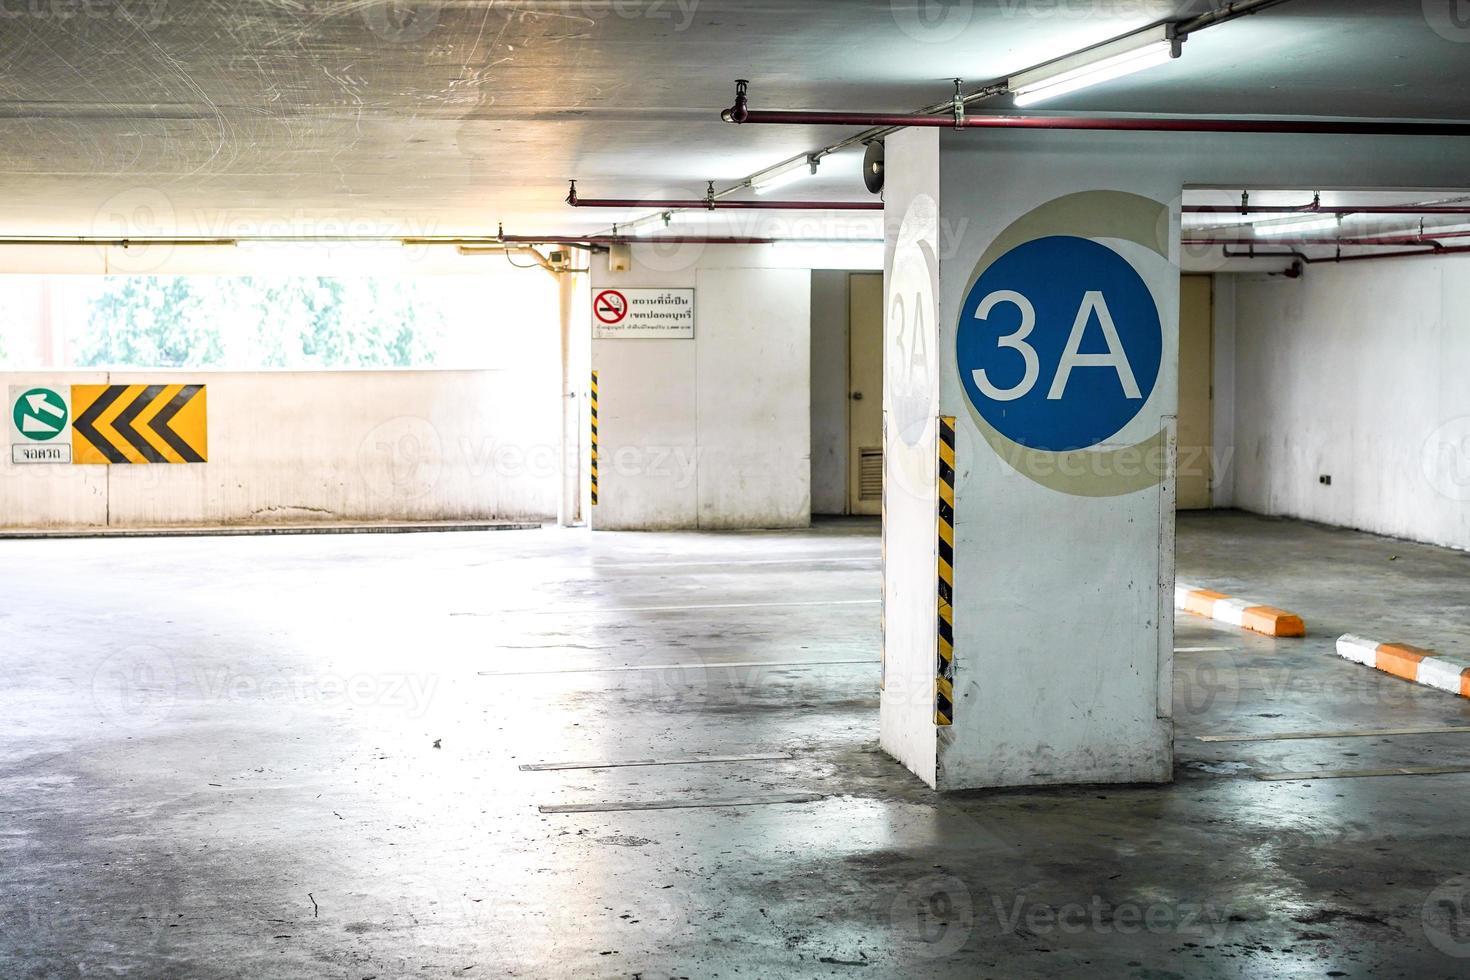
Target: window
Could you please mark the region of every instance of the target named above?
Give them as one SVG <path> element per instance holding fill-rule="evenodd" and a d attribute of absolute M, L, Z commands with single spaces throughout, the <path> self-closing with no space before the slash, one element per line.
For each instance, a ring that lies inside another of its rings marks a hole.
<path fill-rule="evenodd" d="M 555 288 L 548 277 L 521 274 L 517 277 L 461 275 L 384 276 L 0 276 L 0 368 L 167 368 L 316 370 L 366 368 L 509 367 L 525 355 L 525 326 L 547 320 L 555 338 Z"/>

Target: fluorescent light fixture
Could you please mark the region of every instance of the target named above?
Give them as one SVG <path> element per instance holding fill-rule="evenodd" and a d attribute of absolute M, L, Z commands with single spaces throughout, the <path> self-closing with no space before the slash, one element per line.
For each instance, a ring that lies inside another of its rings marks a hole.
<path fill-rule="evenodd" d="M 1269 237 L 1295 235 L 1323 231 L 1336 231 L 1339 226 L 1339 218 L 1334 215 L 1323 216 L 1313 215 L 1308 217 L 1287 219 L 1270 223 L 1255 223 L 1253 227 L 1256 235 Z"/>
<path fill-rule="evenodd" d="M 1188 213 L 1183 216 L 1183 222 L 1185 229 L 1215 228 L 1248 225 L 1263 218 L 1238 213 L 1232 214 L 1214 214 Z"/>
<path fill-rule="evenodd" d="M 1172 25 L 1164 24 L 1069 56 L 1009 78 L 1006 84 L 1018 107 L 1024 107 L 1162 64 L 1180 55 L 1182 39 L 1177 36 Z"/>
<path fill-rule="evenodd" d="M 804 157 L 759 175 L 751 180 L 751 186 L 756 194 L 765 194 L 808 176 L 815 174 L 818 164 L 809 157 Z"/>
<path fill-rule="evenodd" d="M 615 225 L 615 231 L 621 235 L 633 235 L 639 237 L 645 237 L 664 228 L 668 222 L 669 213 L 661 212 L 623 224 Z"/>

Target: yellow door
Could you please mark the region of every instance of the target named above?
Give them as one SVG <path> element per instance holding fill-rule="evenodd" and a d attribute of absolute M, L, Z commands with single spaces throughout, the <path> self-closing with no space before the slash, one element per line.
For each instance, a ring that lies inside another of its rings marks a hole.
<path fill-rule="evenodd" d="M 1180 510 L 1208 509 L 1211 505 L 1212 471 L 1212 379 L 1213 372 L 1212 277 L 1203 275 L 1184 275 L 1181 280 L 1179 352 L 1180 356 L 1179 381 L 1177 484 L 1177 505 Z"/>
<path fill-rule="evenodd" d="M 883 351 L 883 277 L 881 273 L 851 273 L 849 282 L 849 509 L 852 514 L 875 515 L 881 513 L 883 461 L 882 455 Z"/>

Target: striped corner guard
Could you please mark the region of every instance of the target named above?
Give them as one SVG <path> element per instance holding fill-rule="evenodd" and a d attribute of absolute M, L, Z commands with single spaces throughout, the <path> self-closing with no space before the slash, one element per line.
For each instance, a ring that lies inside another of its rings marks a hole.
<path fill-rule="evenodd" d="M 590 504 L 596 507 L 599 502 L 599 424 L 598 411 L 599 389 L 599 373 L 595 369 L 591 374 L 590 399 Z"/>
<path fill-rule="evenodd" d="M 1347 633 L 1337 640 L 1336 649 L 1339 656 L 1390 674 L 1397 677 L 1464 697 L 1470 697 L 1470 664 L 1461 663 L 1436 655 L 1434 651 L 1401 643 L 1384 643 Z"/>
<path fill-rule="evenodd" d="M 1231 597 L 1220 593 L 1183 584 L 1175 584 L 1175 607 L 1190 613 L 1273 637 L 1302 637 L 1307 634 L 1303 620 L 1295 614 L 1273 607 Z"/>
<path fill-rule="evenodd" d="M 954 562 L 955 481 L 956 473 L 956 417 L 940 417 L 937 468 L 938 480 L 937 535 L 937 654 L 935 680 L 935 725 L 941 727 L 952 727 L 954 719 Z"/>

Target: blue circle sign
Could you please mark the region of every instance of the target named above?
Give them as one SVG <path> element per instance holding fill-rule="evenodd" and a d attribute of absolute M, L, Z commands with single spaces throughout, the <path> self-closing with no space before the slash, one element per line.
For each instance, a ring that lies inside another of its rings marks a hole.
<path fill-rule="evenodd" d="M 1162 331 L 1159 312 L 1147 284 L 1129 262 L 1111 248 L 1089 239 L 1052 235 L 1025 243 L 1002 255 L 981 274 L 965 298 L 957 330 L 957 362 L 965 393 L 982 418 L 1008 439 L 1032 449 L 1060 452 L 1089 448 L 1113 436 L 1140 412 L 1157 384 L 1162 355 Z"/>

